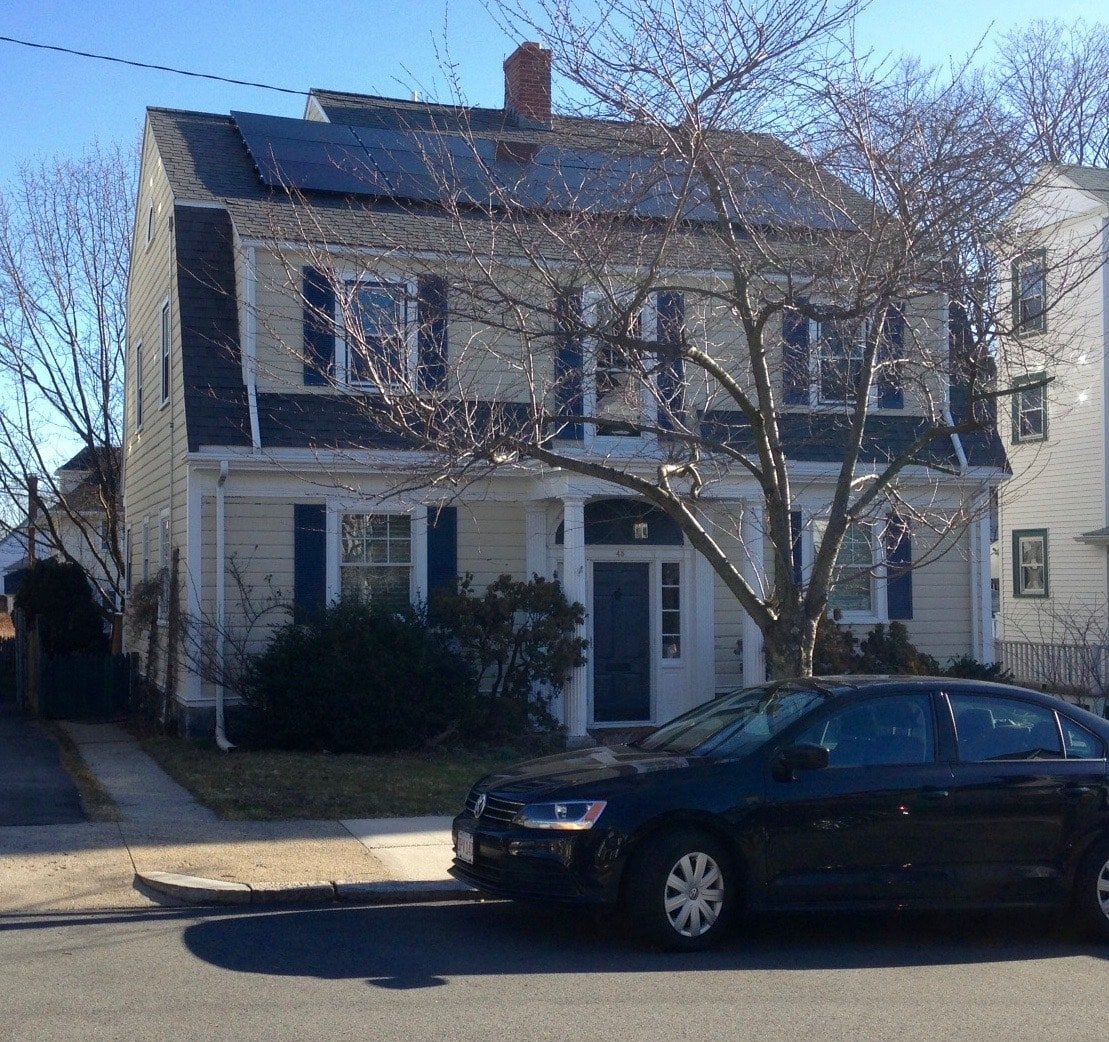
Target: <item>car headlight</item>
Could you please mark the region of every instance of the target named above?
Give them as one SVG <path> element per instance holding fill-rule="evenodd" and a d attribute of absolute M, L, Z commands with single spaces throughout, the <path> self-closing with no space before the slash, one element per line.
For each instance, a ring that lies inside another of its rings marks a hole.
<path fill-rule="evenodd" d="M 586 830 L 592 828 L 606 807 L 606 801 L 563 801 L 525 805 L 517 814 L 516 822 L 525 827 L 541 829 L 566 830 Z"/>

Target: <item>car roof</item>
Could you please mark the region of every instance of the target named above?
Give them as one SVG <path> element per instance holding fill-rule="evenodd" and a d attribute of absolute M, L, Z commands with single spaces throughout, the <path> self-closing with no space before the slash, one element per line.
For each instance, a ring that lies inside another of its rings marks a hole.
<path fill-rule="evenodd" d="M 941 690 L 1001 697 L 1016 697 L 1037 702 L 1052 709 L 1060 709 L 1083 722 L 1084 726 L 1092 726 L 1104 737 L 1109 738 L 1109 720 L 1101 717 L 1056 695 L 1019 686 L 982 680 L 944 676 L 898 675 L 825 675 L 787 681 L 783 683 L 803 687 L 815 688 L 830 696 L 849 696 L 855 694 L 880 693 L 884 690 L 902 690 L 915 687 L 930 690 Z"/>

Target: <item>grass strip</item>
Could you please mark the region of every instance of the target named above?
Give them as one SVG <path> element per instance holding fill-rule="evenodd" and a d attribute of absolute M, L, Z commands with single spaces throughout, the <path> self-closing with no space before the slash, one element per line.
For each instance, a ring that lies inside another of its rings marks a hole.
<path fill-rule="evenodd" d="M 225 754 L 213 746 L 177 738 L 144 737 L 140 745 L 168 773 L 200 800 L 223 818 L 237 820 L 330 819 L 456 814 L 471 786 L 480 776 L 519 760 L 519 754 L 506 752 L 476 753 L 454 751 L 379 755 L 338 754 L 237 749 Z"/>

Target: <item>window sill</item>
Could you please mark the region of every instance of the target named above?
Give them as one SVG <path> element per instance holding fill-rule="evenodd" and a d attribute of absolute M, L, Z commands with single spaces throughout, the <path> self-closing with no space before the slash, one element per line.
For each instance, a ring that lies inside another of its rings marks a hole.
<path fill-rule="evenodd" d="M 1040 436 L 1018 437 L 1011 438 L 1011 444 L 1017 445 L 1032 444 L 1041 444 L 1045 443 L 1049 440 L 1046 435 L 1038 435 Z"/>
<path fill-rule="evenodd" d="M 887 624 L 889 620 L 881 617 L 877 613 L 871 612 L 851 612 L 841 610 L 837 622 L 842 625 L 870 625 Z"/>
<path fill-rule="evenodd" d="M 1013 591 L 1013 597 L 1023 600 L 1039 600 L 1041 601 L 1050 599 L 1050 594 L 1046 592 L 1042 593 L 1032 593 Z"/>

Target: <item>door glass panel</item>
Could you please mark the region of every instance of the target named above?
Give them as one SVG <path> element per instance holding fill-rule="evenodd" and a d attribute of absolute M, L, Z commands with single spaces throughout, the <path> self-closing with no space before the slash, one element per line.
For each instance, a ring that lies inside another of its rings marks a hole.
<path fill-rule="evenodd" d="M 879 697 L 846 707 L 805 731 L 796 740 L 797 744 L 820 745 L 828 750 L 830 768 L 933 763 L 935 756 L 930 695 L 922 693 Z"/>
<path fill-rule="evenodd" d="M 950 698 L 956 721 L 960 759 L 965 762 L 1063 758 L 1063 749 L 1055 712 L 1021 700 L 954 693 Z"/>
<path fill-rule="evenodd" d="M 1105 757 L 1105 748 L 1100 739 L 1089 731 L 1065 717 L 1060 716 L 1064 736 L 1066 755 L 1068 759 L 1101 759 Z"/>

